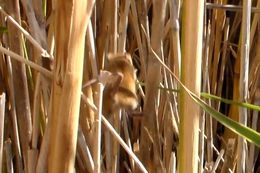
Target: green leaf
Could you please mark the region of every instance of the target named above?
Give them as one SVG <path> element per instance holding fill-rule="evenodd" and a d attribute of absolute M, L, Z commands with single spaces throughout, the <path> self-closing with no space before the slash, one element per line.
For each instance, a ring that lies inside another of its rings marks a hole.
<path fill-rule="evenodd" d="M 194 94 L 193 93 L 189 93 L 192 99 L 197 103 L 208 113 L 214 118 L 222 124 L 228 128 L 232 131 L 248 140 L 249 141 L 255 143 L 259 148 L 260 146 L 260 133 L 256 132 L 256 131 L 237 122 L 229 118 L 223 114 L 217 111 L 200 99 Z"/>
<path fill-rule="evenodd" d="M 208 93 L 201 93 L 201 96 L 205 98 L 217 100 L 227 104 L 232 104 L 236 105 L 250 109 L 257 110 L 255 111 L 260 111 L 260 106 L 255 105 L 248 103 L 241 102 L 227 99 L 223 98 L 213 95 L 212 95 Z"/>

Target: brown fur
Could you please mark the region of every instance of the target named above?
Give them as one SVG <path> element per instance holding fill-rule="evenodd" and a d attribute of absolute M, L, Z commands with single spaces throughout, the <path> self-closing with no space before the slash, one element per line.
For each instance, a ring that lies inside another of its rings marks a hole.
<path fill-rule="evenodd" d="M 109 54 L 108 57 L 108 64 L 106 69 L 116 76 L 116 80 L 110 83 L 108 83 L 104 90 L 103 101 L 104 99 L 103 108 L 103 114 L 107 116 L 114 112 L 116 110 L 122 108 L 128 110 L 133 110 L 137 107 L 138 103 L 136 94 L 136 90 L 135 79 L 136 79 L 135 70 L 133 66 L 131 56 L 128 54 Z"/>

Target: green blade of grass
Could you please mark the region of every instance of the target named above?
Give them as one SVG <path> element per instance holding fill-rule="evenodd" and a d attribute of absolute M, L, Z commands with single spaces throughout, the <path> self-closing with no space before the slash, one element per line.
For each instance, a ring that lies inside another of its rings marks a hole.
<path fill-rule="evenodd" d="M 260 106 L 255 105 L 248 103 L 241 102 L 227 99 L 223 98 L 213 95 L 212 95 L 208 93 L 201 93 L 201 96 L 208 99 L 212 99 L 220 101 L 227 104 L 232 104 L 236 105 L 250 109 L 258 111 L 260 111 Z"/>
<path fill-rule="evenodd" d="M 192 99 L 197 103 L 208 113 L 214 118 L 222 124 L 228 128 L 235 133 L 243 137 L 249 141 L 250 142 L 255 143 L 259 148 L 260 146 L 260 133 L 235 121 L 229 118 L 223 114 L 217 111 L 200 99 L 194 94 L 193 93 L 189 93 Z"/>

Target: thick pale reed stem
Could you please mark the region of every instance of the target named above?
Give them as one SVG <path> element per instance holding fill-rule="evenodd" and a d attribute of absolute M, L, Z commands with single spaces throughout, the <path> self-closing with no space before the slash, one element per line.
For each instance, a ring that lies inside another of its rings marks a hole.
<path fill-rule="evenodd" d="M 195 1 L 191 1 L 187 0 L 183 2 L 183 19 L 182 26 L 183 24 L 182 39 L 182 54 L 181 77 L 182 81 L 184 85 L 196 94 L 199 95 L 200 91 L 201 75 L 202 44 L 203 28 L 203 24 L 204 0 Z M 180 120 L 180 145 L 179 152 L 180 150 L 179 163 L 179 172 L 185 172 L 194 173 L 198 172 L 198 154 L 199 128 L 200 110 L 198 105 L 194 103 L 187 93 L 183 90 L 181 91 Z"/>
<path fill-rule="evenodd" d="M 80 1 L 72 0 L 66 1 L 59 0 L 56 2 L 55 23 L 56 32 L 55 30 L 56 44 L 56 63 L 54 67 L 53 96 L 52 116 L 50 150 L 48 172 L 53 173 L 70 173 L 74 172 L 74 168 L 76 149 L 77 134 L 78 130 L 79 113 L 82 81 L 84 56 L 85 36 L 88 23 L 92 12 L 93 2 L 91 1 Z"/>

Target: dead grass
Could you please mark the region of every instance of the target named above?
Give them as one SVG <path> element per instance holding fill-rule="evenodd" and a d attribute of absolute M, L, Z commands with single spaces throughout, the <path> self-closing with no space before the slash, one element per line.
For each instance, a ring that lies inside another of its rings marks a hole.
<path fill-rule="evenodd" d="M 7 1 L 0 0 L 0 50 L 1 54 L 0 63 L 0 172 L 36 173 L 57 172 L 105 172 L 109 173 L 122 172 L 177 172 L 177 163 L 186 162 L 180 159 L 179 138 L 190 138 L 189 134 L 179 133 L 179 126 L 182 119 L 180 112 L 180 103 L 183 109 L 189 110 L 191 115 L 194 111 L 187 102 L 180 102 L 179 84 L 168 70 L 170 69 L 179 79 L 181 74 L 181 61 L 185 62 L 182 67 L 195 64 L 192 58 L 187 62 L 181 59 L 187 48 L 184 41 L 186 26 L 183 17 L 182 0 L 156 1 L 146 0 L 138 1 L 132 0 L 74 1 L 66 1 L 36 0 L 32 1 L 20 0 Z M 231 1 L 226 0 L 219 4 L 214 0 L 206 3 L 204 14 L 202 59 L 201 68 L 201 81 L 196 81 L 195 73 L 188 69 L 186 82 L 201 82 L 201 90 L 221 97 L 248 102 L 259 105 L 259 40 L 259 12 L 260 0 L 252 0 L 252 10 L 250 10 L 250 1 L 238 1 L 231 5 Z M 195 129 L 199 137 L 198 156 L 198 170 L 193 172 L 256 172 L 260 170 L 260 160 L 258 148 L 242 139 L 237 146 L 238 137 L 213 119 L 201 109 L 199 117 L 199 129 Z M 126 53 L 130 54 L 137 72 L 136 89 L 139 104 L 137 110 L 131 111 L 122 109 L 113 111 L 109 117 L 102 115 L 102 108 L 107 101 L 103 101 L 103 89 L 111 78 L 111 74 L 103 71 L 107 66 L 107 57 L 109 53 Z M 211 106 L 233 119 L 259 131 L 258 112 L 245 110 L 233 105 L 227 105 L 218 101 L 204 100 Z M 191 151 L 184 147 L 181 152 L 189 157 Z M 164 69 L 164 63 L 169 69 Z M 246 2 L 249 6 L 246 11 Z"/>

